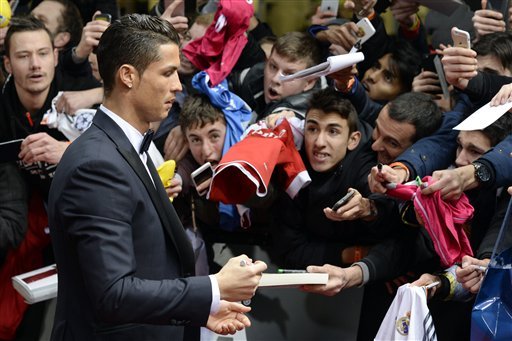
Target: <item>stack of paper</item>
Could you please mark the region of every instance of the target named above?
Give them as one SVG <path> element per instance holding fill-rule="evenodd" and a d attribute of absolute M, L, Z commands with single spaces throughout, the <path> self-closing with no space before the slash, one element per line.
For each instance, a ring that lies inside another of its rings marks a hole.
<path fill-rule="evenodd" d="M 31 304 L 57 297 L 57 286 L 58 282 L 57 269 L 55 264 L 26 273 L 13 277 L 12 278 L 13 286 L 24 298 L 27 303 Z"/>

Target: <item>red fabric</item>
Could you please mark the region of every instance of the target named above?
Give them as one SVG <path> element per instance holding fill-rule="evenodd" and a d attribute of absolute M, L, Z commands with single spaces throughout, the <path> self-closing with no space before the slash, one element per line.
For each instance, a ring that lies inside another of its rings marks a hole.
<path fill-rule="evenodd" d="M 204 36 L 191 42 L 183 48 L 183 52 L 195 67 L 208 73 L 212 86 L 216 86 L 226 78 L 236 63 L 241 53 L 247 42 L 247 38 L 245 34 L 249 26 L 249 22 L 254 12 L 252 1 L 242 0 L 221 0 L 219 4 L 212 24 L 208 27 Z M 223 18 L 226 20 L 226 25 L 222 28 Z M 216 30 L 216 26 L 220 28 Z"/>
<path fill-rule="evenodd" d="M 26 236 L 17 249 L 9 251 L 6 257 L 5 261 L 0 270 L 0 339 L 5 340 L 9 340 L 14 338 L 18 327 L 22 319 L 27 306 L 22 296 L 13 288 L 11 277 L 34 270 L 43 266 L 42 250 L 50 243 L 50 236 L 43 231 L 48 225 L 48 220 L 41 196 L 35 193 L 31 196 L 29 204 L 29 216 Z"/>
<path fill-rule="evenodd" d="M 276 169 L 279 184 L 291 194 L 310 182 L 298 176 L 306 170 L 304 164 L 295 147 L 292 131 L 288 121 L 284 121 L 273 129 L 260 129 L 249 133 L 247 137 L 231 147 L 221 160 L 219 165 L 216 169 L 210 187 L 208 198 L 212 200 L 230 204 L 243 204 L 255 194 L 261 197 L 265 195 L 274 169 Z"/>
<path fill-rule="evenodd" d="M 414 206 L 417 213 L 421 218 L 433 242 L 436 253 L 440 256 L 441 264 L 444 268 L 449 268 L 457 262 L 461 262 L 464 255 L 473 255 L 469 240 L 463 228 L 463 224 L 472 218 L 474 210 L 464 192 L 459 199 L 448 202 L 442 200 L 440 192 L 438 191 L 430 195 L 421 195 L 421 187 L 414 185 L 405 185 L 399 184 L 396 189 L 388 189 L 387 194 L 391 196 L 405 200 L 413 200 Z M 421 180 L 431 185 L 433 179 L 428 176 Z"/>

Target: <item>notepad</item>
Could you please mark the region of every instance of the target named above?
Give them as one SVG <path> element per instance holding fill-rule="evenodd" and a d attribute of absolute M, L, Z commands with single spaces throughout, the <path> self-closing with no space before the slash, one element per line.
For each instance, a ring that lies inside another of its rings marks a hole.
<path fill-rule="evenodd" d="M 310 284 L 327 284 L 329 275 L 326 273 L 263 273 L 259 283 L 259 287 L 267 287 L 296 286 Z"/>
<path fill-rule="evenodd" d="M 490 106 L 490 102 L 476 111 L 455 127 L 452 129 L 457 130 L 461 130 L 465 131 L 470 130 L 480 130 L 484 129 L 493 123 L 500 118 L 505 114 L 511 114 L 507 112 L 512 108 L 512 102 L 508 102 L 504 104 L 496 106 Z"/>
<path fill-rule="evenodd" d="M 31 304 L 50 299 L 56 297 L 57 295 L 58 278 L 56 265 L 55 264 L 12 277 L 12 282 L 13 286 L 23 297 L 28 304 Z"/>

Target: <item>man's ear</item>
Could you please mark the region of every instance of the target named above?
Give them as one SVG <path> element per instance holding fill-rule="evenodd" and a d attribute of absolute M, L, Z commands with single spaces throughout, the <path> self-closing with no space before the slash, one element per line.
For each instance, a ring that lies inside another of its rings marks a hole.
<path fill-rule="evenodd" d="M 347 149 L 351 151 L 355 149 L 358 145 L 360 141 L 361 137 L 361 133 L 359 131 L 355 131 L 350 134 L 348 141 Z"/>
<path fill-rule="evenodd" d="M 59 52 L 57 48 L 55 48 L 53 49 L 54 59 L 54 66 L 57 67 L 59 60 Z"/>
<path fill-rule="evenodd" d="M 118 69 L 119 81 L 123 84 L 124 84 L 126 88 L 131 89 L 133 86 L 138 76 L 138 72 L 137 71 L 132 65 L 128 64 L 124 64 Z"/>
<path fill-rule="evenodd" d="M 69 32 L 60 32 L 56 34 L 54 38 L 54 46 L 59 49 L 64 47 L 67 45 L 71 38 L 71 36 Z"/>
<path fill-rule="evenodd" d="M 7 72 L 7 73 L 11 74 L 12 72 L 12 70 L 9 57 L 8 57 L 5 55 L 4 54 L 3 60 L 5 69 Z"/>
<path fill-rule="evenodd" d="M 305 92 L 312 89 L 315 86 L 317 79 L 315 78 L 316 79 L 308 80 L 304 88 L 303 92 Z"/>

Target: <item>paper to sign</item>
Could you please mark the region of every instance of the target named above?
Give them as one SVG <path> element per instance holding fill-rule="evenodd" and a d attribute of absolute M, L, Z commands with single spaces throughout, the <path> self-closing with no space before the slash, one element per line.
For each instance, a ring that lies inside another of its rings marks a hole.
<path fill-rule="evenodd" d="M 508 102 L 504 104 L 496 106 L 491 107 L 489 102 L 476 111 L 467 118 L 457 126 L 452 129 L 457 130 L 481 130 L 487 127 L 493 123 L 506 113 L 512 108 L 512 102 Z"/>
<path fill-rule="evenodd" d="M 360 52 L 348 54 L 339 55 L 328 57 L 326 62 L 317 65 L 290 75 L 281 75 L 280 77 L 281 81 L 289 81 L 297 79 L 303 79 L 308 80 L 321 77 L 351 66 L 364 60 L 364 54 Z"/>

